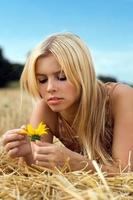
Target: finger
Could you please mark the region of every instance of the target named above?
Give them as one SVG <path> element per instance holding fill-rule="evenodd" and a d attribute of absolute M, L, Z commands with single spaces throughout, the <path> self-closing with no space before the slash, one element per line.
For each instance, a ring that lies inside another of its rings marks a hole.
<path fill-rule="evenodd" d="M 19 128 L 24 129 L 26 128 L 26 125 L 23 125 Z"/>
<path fill-rule="evenodd" d="M 8 153 L 8 151 L 21 145 L 26 143 L 26 141 L 24 140 L 20 141 L 18 141 L 10 142 L 5 145 L 5 149 Z"/>
<path fill-rule="evenodd" d="M 19 128 L 17 129 L 13 129 L 8 131 L 3 135 L 7 135 L 17 133 L 21 133 L 19 132 L 23 129 Z"/>
<path fill-rule="evenodd" d="M 37 140 L 34 142 L 39 146 L 49 146 L 53 145 L 53 144 L 46 142 L 42 141 L 44 142 Z"/>
<path fill-rule="evenodd" d="M 40 146 L 42 147 L 35 145 L 34 144 L 33 150 L 35 153 L 40 154 L 51 154 L 53 152 L 53 148 L 50 147 L 52 146 Z"/>
<path fill-rule="evenodd" d="M 27 135 L 26 126 L 27 125 L 22 125 L 20 129 L 19 134 L 22 134 Z"/>
<path fill-rule="evenodd" d="M 54 169 L 56 166 L 54 162 L 50 162 L 38 161 L 38 159 L 35 163 L 36 165 L 44 167 L 50 169 Z"/>
<path fill-rule="evenodd" d="M 18 150 L 17 146 L 16 148 L 12 149 L 8 152 L 8 155 L 13 158 L 18 157 L 19 148 Z"/>
<path fill-rule="evenodd" d="M 34 160 L 44 161 L 45 162 L 49 162 L 49 158 L 51 158 L 49 156 L 44 154 L 40 154 L 34 153 L 33 156 Z"/>
<path fill-rule="evenodd" d="M 3 140 L 5 140 L 7 136 L 15 134 L 18 135 L 22 135 L 20 134 L 19 134 L 22 129 L 12 129 L 14 130 L 10 130 L 3 134 L 2 136 Z"/>
<path fill-rule="evenodd" d="M 3 144 L 4 145 L 9 142 L 17 140 L 21 140 L 25 138 L 25 136 L 20 134 L 14 133 L 10 134 L 4 135 L 3 136 L 2 140 Z"/>
<path fill-rule="evenodd" d="M 22 137 L 25 137 L 25 134 L 24 129 L 20 128 L 19 129 L 15 129 L 7 131 L 4 135 L 3 133 L 3 136 L 2 136 L 4 140 L 8 135 L 18 134 L 16 135 L 22 135 Z"/>

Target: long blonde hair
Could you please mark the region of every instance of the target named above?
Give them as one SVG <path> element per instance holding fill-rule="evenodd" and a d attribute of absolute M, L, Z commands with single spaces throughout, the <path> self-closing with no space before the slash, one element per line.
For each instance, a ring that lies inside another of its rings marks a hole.
<path fill-rule="evenodd" d="M 81 144 L 90 159 L 96 159 L 102 162 L 107 164 L 111 159 L 110 153 L 106 151 L 103 144 L 105 143 L 105 121 L 106 97 L 107 99 L 106 90 L 104 84 L 96 79 L 96 76 L 91 57 L 89 50 L 82 40 L 78 36 L 71 33 L 61 33 L 50 36 L 38 45 L 32 52 L 26 62 L 21 78 L 21 84 L 22 88 L 26 89 L 34 98 L 39 97 L 39 93 L 36 79 L 35 74 L 35 70 L 36 62 L 39 57 L 46 56 L 50 54 L 54 55 L 69 80 L 76 86 L 77 90 L 80 90 L 80 94 L 81 94 L 79 106 L 75 117 L 72 126 L 76 132 L 79 137 L 80 144 Z"/>

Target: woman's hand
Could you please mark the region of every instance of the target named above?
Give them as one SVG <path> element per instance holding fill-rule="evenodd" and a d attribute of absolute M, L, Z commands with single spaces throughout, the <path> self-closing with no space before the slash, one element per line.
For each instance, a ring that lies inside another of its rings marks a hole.
<path fill-rule="evenodd" d="M 9 156 L 13 158 L 18 157 L 25 157 L 31 154 L 32 155 L 31 147 L 30 142 L 28 139 L 29 138 L 25 135 L 19 133 L 22 132 L 23 129 L 21 128 L 19 129 L 15 129 L 7 131 L 3 136 L 3 145 L 5 150 L 8 154 Z"/>
<path fill-rule="evenodd" d="M 61 168 L 66 164 L 64 163 L 68 163 L 70 168 L 72 171 L 81 169 L 85 167 L 87 163 L 87 159 L 83 156 L 75 152 L 74 152 L 63 146 L 61 146 L 54 144 L 47 143 L 45 142 L 37 141 L 32 145 L 33 151 L 33 156 L 35 163 L 36 164 L 47 168 L 52 169 L 56 167 L 59 168 Z"/>

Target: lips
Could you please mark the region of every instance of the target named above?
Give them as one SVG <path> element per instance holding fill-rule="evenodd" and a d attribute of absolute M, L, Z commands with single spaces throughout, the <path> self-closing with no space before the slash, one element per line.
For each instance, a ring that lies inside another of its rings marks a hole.
<path fill-rule="evenodd" d="M 48 99 L 48 101 L 55 100 L 59 100 L 63 98 L 54 97 L 52 97 Z"/>
<path fill-rule="evenodd" d="M 48 104 L 53 105 L 55 105 L 61 103 L 61 100 L 62 102 L 63 98 L 54 97 L 50 97 L 48 100 Z"/>

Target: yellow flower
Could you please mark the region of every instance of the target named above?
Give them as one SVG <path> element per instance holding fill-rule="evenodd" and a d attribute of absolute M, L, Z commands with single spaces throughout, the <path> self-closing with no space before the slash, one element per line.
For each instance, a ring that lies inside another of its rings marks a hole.
<path fill-rule="evenodd" d="M 33 141 L 38 140 L 40 140 L 41 136 L 47 134 L 48 132 L 47 133 L 48 128 L 45 126 L 47 125 L 42 122 L 41 121 L 37 128 L 33 128 L 31 124 L 29 124 L 25 127 L 27 128 L 24 128 L 21 132 L 21 133 L 26 134 L 31 137 L 32 142 Z"/>

